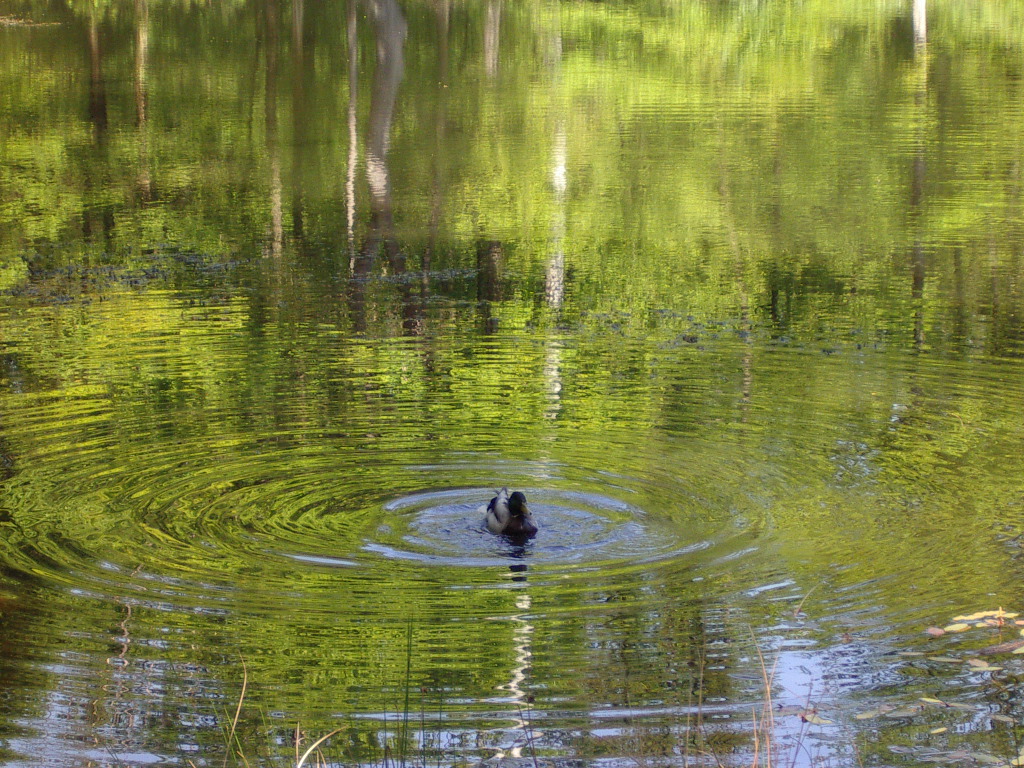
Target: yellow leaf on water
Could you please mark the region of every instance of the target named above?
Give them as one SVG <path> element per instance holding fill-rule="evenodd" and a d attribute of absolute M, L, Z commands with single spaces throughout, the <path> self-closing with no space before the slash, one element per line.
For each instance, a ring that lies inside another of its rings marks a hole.
<path fill-rule="evenodd" d="M 939 727 L 932 730 L 928 732 L 933 735 L 939 734 L 947 732 L 948 728 L 944 727 Z"/>
<path fill-rule="evenodd" d="M 942 757 L 941 762 L 949 762 L 966 760 L 971 758 L 971 754 L 964 750 L 956 750 L 956 751 L 945 753 Z"/>
<path fill-rule="evenodd" d="M 970 755 L 976 763 L 980 765 L 989 765 L 993 766 L 1000 765 L 1006 765 L 1005 760 L 990 754 L 982 752 L 974 752 Z"/>
<path fill-rule="evenodd" d="M 977 671 L 997 671 L 1002 669 L 1002 667 L 990 665 L 987 661 L 977 658 L 967 658 L 967 664 Z"/>
<path fill-rule="evenodd" d="M 885 713 L 885 716 L 891 718 L 908 718 L 916 716 L 920 711 L 920 709 L 916 707 L 903 707 L 905 708 L 896 709 Z"/>
<path fill-rule="evenodd" d="M 1011 653 L 1016 654 L 1024 654 L 1024 646 L 1021 646 L 1012 651 Z"/>
<path fill-rule="evenodd" d="M 946 633 L 944 629 L 937 627 L 932 627 L 926 628 L 925 632 L 929 635 L 933 637 L 940 637 Z"/>
<path fill-rule="evenodd" d="M 991 716 L 990 720 L 1012 724 L 1014 724 L 1017 722 L 1011 717 L 1006 715 L 1000 714 L 996 714 Z"/>
<path fill-rule="evenodd" d="M 955 616 L 953 619 L 954 622 L 968 621 L 975 621 L 988 618 L 1003 618 L 1008 619 L 1017 618 L 1020 614 L 1016 612 L 1005 612 L 1001 609 L 997 610 L 981 611 L 969 615 Z"/>
<path fill-rule="evenodd" d="M 945 702 L 938 699 L 926 697 L 921 697 L 920 700 L 921 701 L 931 705 L 947 707 L 950 706 Z"/>
<path fill-rule="evenodd" d="M 963 622 L 951 624 L 943 628 L 945 632 L 961 632 L 971 628 L 971 625 Z"/>
<path fill-rule="evenodd" d="M 802 716 L 803 721 L 811 724 L 820 725 L 824 725 L 833 724 L 833 721 L 824 718 L 813 712 L 805 712 Z"/>
<path fill-rule="evenodd" d="M 780 705 L 773 710 L 774 714 L 778 716 L 800 715 L 805 711 L 804 707 L 795 705 Z"/>
<path fill-rule="evenodd" d="M 930 661 L 945 663 L 953 663 L 958 664 L 962 663 L 962 660 L 953 657 L 941 656 L 932 656 L 926 658 Z"/>
<path fill-rule="evenodd" d="M 894 706 L 890 705 L 883 705 L 883 706 L 857 714 L 854 717 L 859 720 L 872 719 L 880 716 L 894 709 Z"/>

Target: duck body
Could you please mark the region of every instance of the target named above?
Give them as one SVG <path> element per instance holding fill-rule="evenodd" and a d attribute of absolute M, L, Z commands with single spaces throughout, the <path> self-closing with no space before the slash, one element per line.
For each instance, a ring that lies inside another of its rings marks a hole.
<path fill-rule="evenodd" d="M 526 503 L 525 494 L 517 491 L 509 494 L 507 488 L 502 488 L 488 504 L 480 509 L 484 514 L 484 521 L 488 530 L 493 533 L 522 539 L 531 538 L 536 534 L 538 530 L 531 513 Z"/>

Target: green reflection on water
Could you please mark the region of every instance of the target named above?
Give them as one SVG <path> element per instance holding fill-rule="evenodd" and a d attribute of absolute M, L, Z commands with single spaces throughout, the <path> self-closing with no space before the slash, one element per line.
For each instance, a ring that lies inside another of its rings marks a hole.
<path fill-rule="evenodd" d="M 0 2 L 0 447 L 5 699 L 0 726 L 12 750 L 75 766 L 94 756 L 74 744 L 93 737 L 122 751 L 183 757 L 221 742 L 215 719 L 237 692 L 242 655 L 254 681 L 250 730 L 266 710 L 282 735 L 296 718 L 324 731 L 349 714 L 347 758 L 379 760 L 386 714 L 443 711 L 430 748 L 465 760 L 516 744 L 529 695 L 544 753 L 627 761 L 709 737 L 744 761 L 749 705 L 761 696 L 754 640 L 783 659 L 779 699 L 817 697 L 847 723 L 857 702 L 936 692 L 884 655 L 956 612 L 1019 602 L 1021 340 L 1021 12 L 1015 3 L 930 3 L 927 30 L 903 4 L 681 4 L 223 3 L 214 8 L 142 1 L 93 5 Z M 482 533 L 474 509 L 504 483 L 527 490 L 543 531 L 524 551 Z M 1018 717 L 1016 697 L 951 671 L 942 691 Z M 813 739 L 814 749 L 845 763 L 896 740 L 851 729 L 838 745 Z M 980 726 L 965 729 L 970 743 L 1004 755 L 1006 743 Z M 699 711 L 724 723 L 688 731 Z"/>

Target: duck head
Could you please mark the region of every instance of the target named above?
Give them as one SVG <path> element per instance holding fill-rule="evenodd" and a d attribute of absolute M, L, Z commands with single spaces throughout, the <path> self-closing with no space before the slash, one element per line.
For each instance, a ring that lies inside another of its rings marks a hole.
<path fill-rule="evenodd" d="M 511 494 L 508 499 L 509 518 L 503 533 L 515 539 L 526 539 L 535 535 L 538 530 L 527 505 L 525 495 L 518 491 Z"/>
<path fill-rule="evenodd" d="M 525 496 L 522 492 L 516 491 L 511 494 L 508 499 L 509 510 L 512 517 L 525 517 L 530 515 Z"/>

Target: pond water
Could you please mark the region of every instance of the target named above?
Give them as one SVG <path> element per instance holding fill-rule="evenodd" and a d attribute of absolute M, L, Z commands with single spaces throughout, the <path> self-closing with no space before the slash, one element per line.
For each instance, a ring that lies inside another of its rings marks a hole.
<path fill-rule="evenodd" d="M 1024 739 L 1024 655 L 1015 654 L 1024 595 L 1024 14 L 1017 0 L 620 2 L 398 0 L 0 1 L 0 762 L 6 765 L 290 765 L 320 735 L 331 765 L 464 765 L 499 756 L 547 766 L 1012 764 Z M 502 485 L 525 492 L 541 531 L 525 545 L 486 533 L 478 510 Z"/>

